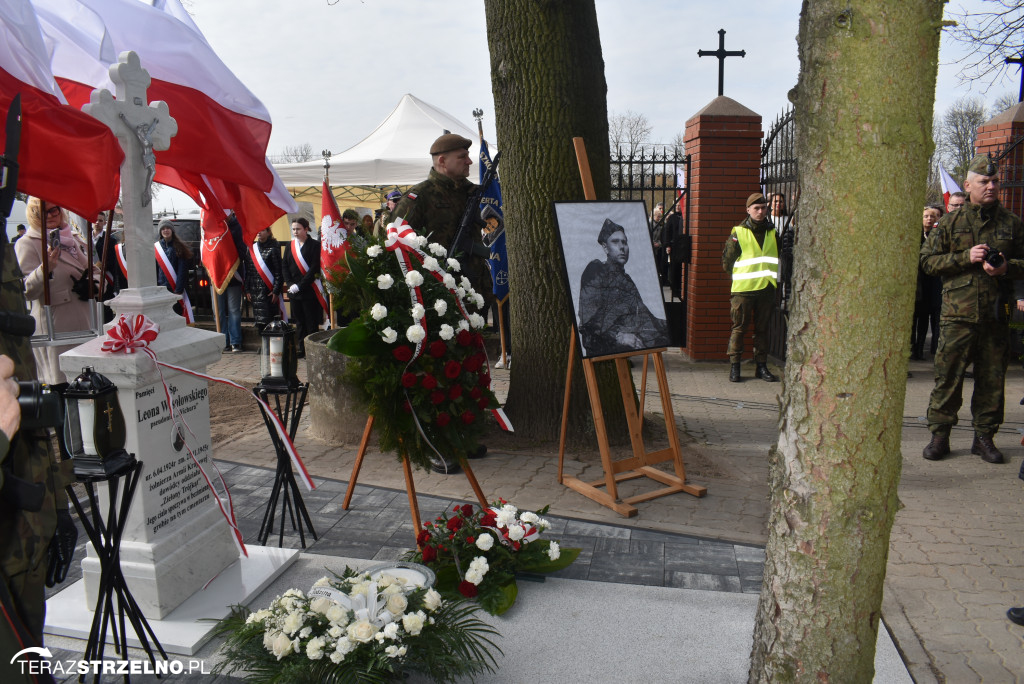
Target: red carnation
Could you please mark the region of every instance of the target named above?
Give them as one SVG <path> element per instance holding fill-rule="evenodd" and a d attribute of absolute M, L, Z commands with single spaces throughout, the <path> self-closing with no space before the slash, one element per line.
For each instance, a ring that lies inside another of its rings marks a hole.
<path fill-rule="evenodd" d="M 477 404 L 481 410 L 486 410 L 489 405 L 489 399 L 485 398 L 481 398 L 477 400 Z"/>
<path fill-rule="evenodd" d="M 491 376 L 487 373 L 483 373 L 479 375 L 478 385 L 484 387 L 489 387 L 491 382 Z"/>
<path fill-rule="evenodd" d="M 430 533 L 426 530 L 422 530 L 417 536 L 417 544 L 422 547 L 425 546 L 430 539 Z M 427 523 L 428 526 L 431 523 Z"/>
<path fill-rule="evenodd" d="M 395 348 L 392 352 L 395 359 L 401 362 L 407 362 L 411 360 L 413 355 L 413 349 L 407 345 L 403 345 Z"/>
<path fill-rule="evenodd" d="M 445 342 L 441 340 L 436 340 L 429 345 L 428 353 L 435 358 L 442 358 L 447 352 L 447 346 Z"/>
<path fill-rule="evenodd" d="M 422 551 L 422 555 L 424 563 L 429 563 L 437 559 L 437 553 L 434 547 L 429 546 L 425 546 Z"/>
<path fill-rule="evenodd" d="M 451 379 L 455 379 L 460 375 L 462 368 L 458 361 L 450 360 L 444 365 L 444 373 L 446 378 Z"/>
<path fill-rule="evenodd" d="M 475 537 L 471 536 L 470 536 L 466 538 L 467 545 L 468 544 L 474 544 L 475 542 Z"/>
<path fill-rule="evenodd" d="M 460 517 L 454 517 L 449 519 L 446 526 L 449 531 L 456 532 L 463 527 L 464 519 Z"/>
<path fill-rule="evenodd" d="M 451 387 L 449 391 L 448 396 L 451 400 L 455 400 L 462 396 L 462 389 L 461 385 L 456 385 Z"/>
<path fill-rule="evenodd" d="M 427 390 L 432 390 L 436 388 L 438 383 L 435 377 L 430 374 L 425 374 L 421 382 L 422 387 Z"/>
<path fill-rule="evenodd" d="M 439 427 L 444 427 L 448 425 L 451 421 L 451 417 L 447 412 L 442 412 L 437 415 L 436 422 Z"/>
<path fill-rule="evenodd" d="M 440 391 L 432 391 L 429 396 L 430 402 L 435 405 L 439 404 L 445 400 L 445 394 Z"/>
<path fill-rule="evenodd" d="M 483 346 L 483 337 L 481 333 L 477 332 L 473 334 L 473 341 L 476 346 Z"/>
<path fill-rule="evenodd" d="M 418 379 L 416 373 L 404 373 L 401 378 L 401 383 L 403 387 L 408 388 L 413 388 L 417 383 Z"/>
<path fill-rule="evenodd" d="M 464 580 L 459 584 L 458 591 L 464 596 L 468 598 L 472 598 L 476 597 L 478 593 L 477 586 L 470 582 Z"/>
<path fill-rule="evenodd" d="M 460 417 L 462 422 L 467 425 L 471 424 L 475 421 L 476 417 L 474 413 L 468 410 L 462 413 Z"/>
<path fill-rule="evenodd" d="M 496 513 L 492 510 L 488 510 L 484 515 L 481 520 L 481 526 L 488 527 L 496 527 Z"/>
<path fill-rule="evenodd" d="M 461 330 L 456 334 L 456 339 L 457 343 L 461 346 L 469 346 L 473 341 L 473 335 L 467 330 Z"/>
<path fill-rule="evenodd" d="M 483 357 L 477 353 L 464 360 L 464 367 L 467 372 L 476 372 L 483 366 Z"/>
<path fill-rule="evenodd" d="M 470 392 L 469 396 L 473 399 L 479 399 L 482 395 L 482 390 L 478 387 L 473 387 Z"/>
<path fill-rule="evenodd" d="M 464 504 L 459 509 L 462 515 L 466 517 L 470 517 L 473 513 L 473 509 L 472 505 L 468 504 Z"/>

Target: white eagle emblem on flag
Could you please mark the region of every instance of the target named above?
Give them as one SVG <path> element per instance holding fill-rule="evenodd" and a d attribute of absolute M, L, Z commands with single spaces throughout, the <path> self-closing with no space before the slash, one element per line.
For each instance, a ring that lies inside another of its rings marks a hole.
<path fill-rule="evenodd" d="M 325 214 L 322 219 L 321 226 L 321 241 L 324 248 L 330 251 L 338 250 L 347 241 L 347 232 L 341 225 L 340 221 L 334 221 L 330 215 Z"/>

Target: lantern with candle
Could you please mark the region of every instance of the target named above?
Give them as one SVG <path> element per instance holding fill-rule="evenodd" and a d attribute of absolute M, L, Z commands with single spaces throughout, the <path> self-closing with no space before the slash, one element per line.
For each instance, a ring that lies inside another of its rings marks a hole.
<path fill-rule="evenodd" d="M 280 320 L 274 320 L 264 327 L 261 333 L 262 340 L 261 349 L 261 385 L 267 388 L 293 389 L 298 386 L 296 345 L 294 328 Z"/>
<path fill-rule="evenodd" d="M 135 462 L 135 457 L 124 449 L 126 437 L 125 420 L 118 401 L 117 388 L 108 378 L 96 372 L 90 367 L 86 367 L 81 374 L 70 383 L 64 393 L 65 405 L 64 440 L 66 448 L 73 460 L 76 474 L 80 477 L 109 477 L 118 473 Z"/>

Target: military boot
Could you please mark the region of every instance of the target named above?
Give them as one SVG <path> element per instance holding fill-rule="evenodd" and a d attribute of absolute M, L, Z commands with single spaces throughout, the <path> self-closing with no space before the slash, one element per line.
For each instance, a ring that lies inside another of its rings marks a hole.
<path fill-rule="evenodd" d="M 457 460 L 442 457 L 435 454 L 430 457 L 431 465 L 431 469 L 435 472 L 441 474 L 454 474 L 460 472 L 461 468 Z"/>
<path fill-rule="evenodd" d="M 1000 464 L 1005 462 L 1004 456 L 994 444 L 991 436 L 976 433 L 974 439 L 971 450 L 972 454 L 979 455 L 985 462 L 996 464 Z"/>
<path fill-rule="evenodd" d="M 768 382 L 777 382 L 778 378 L 772 374 L 765 363 L 756 363 L 755 377 L 759 378 Z"/>
<path fill-rule="evenodd" d="M 924 449 L 922 454 L 925 459 L 934 461 L 939 460 L 950 453 L 950 449 L 948 436 L 937 434 L 933 434 L 931 441 Z"/>
<path fill-rule="evenodd" d="M 729 382 L 741 382 L 740 363 L 732 363 L 730 368 Z"/>

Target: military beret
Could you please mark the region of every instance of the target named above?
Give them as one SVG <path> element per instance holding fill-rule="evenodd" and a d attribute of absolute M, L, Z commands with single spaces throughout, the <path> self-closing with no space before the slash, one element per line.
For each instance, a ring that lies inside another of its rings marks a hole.
<path fill-rule="evenodd" d="M 603 224 L 597 240 L 600 244 L 604 245 L 609 237 L 616 232 L 624 232 L 625 230 L 621 225 L 617 224 L 610 219 L 606 219 Z"/>
<path fill-rule="evenodd" d="M 430 149 L 430 155 L 438 155 L 459 149 L 468 149 L 472 145 L 472 141 L 460 135 L 452 133 L 446 133 L 435 140 Z"/>
<path fill-rule="evenodd" d="M 346 219 L 359 221 L 360 219 L 359 213 L 353 209 L 350 208 L 345 210 L 342 215 L 342 219 Z"/>
<path fill-rule="evenodd" d="M 971 161 L 966 172 L 986 176 L 990 176 L 995 175 L 998 171 L 998 166 L 986 155 L 976 155 Z"/>
<path fill-rule="evenodd" d="M 767 201 L 763 193 L 758 192 L 752 194 L 747 198 L 746 205 L 748 208 L 754 204 L 767 204 Z"/>

